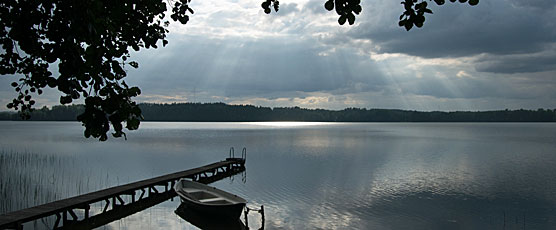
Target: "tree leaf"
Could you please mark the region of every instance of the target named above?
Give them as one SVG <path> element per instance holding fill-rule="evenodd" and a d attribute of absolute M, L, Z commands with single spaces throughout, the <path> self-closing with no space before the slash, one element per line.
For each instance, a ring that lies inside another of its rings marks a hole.
<path fill-rule="evenodd" d="M 341 15 L 338 20 L 338 22 L 340 25 L 344 25 L 346 21 L 347 17 L 345 15 Z"/>
<path fill-rule="evenodd" d="M 334 2 L 331 0 L 330 0 L 326 2 L 324 6 L 326 10 L 331 11 L 334 9 Z"/>
<path fill-rule="evenodd" d="M 443 5 L 445 2 L 445 0 L 433 0 L 435 1 L 437 5 Z"/>
<path fill-rule="evenodd" d="M 347 13 L 347 18 L 350 25 L 353 25 L 355 20 L 355 16 L 351 13 L 349 13 L 348 15 Z"/>
<path fill-rule="evenodd" d="M 137 62 L 133 61 L 129 62 L 128 64 L 134 68 L 136 68 L 136 70 L 139 66 L 139 64 Z"/>
<path fill-rule="evenodd" d="M 407 32 L 408 31 L 413 27 L 413 23 L 409 23 L 407 21 L 404 25 Z"/>

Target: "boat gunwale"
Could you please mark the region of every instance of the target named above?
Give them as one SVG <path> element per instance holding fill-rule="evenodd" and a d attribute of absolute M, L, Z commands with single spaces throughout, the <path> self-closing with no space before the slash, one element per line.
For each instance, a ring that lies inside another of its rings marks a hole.
<path fill-rule="evenodd" d="M 241 204 L 246 205 L 247 201 L 243 198 L 225 191 L 219 189 L 214 187 L 203 184 L 197 182 L 184 179 L 181 179 L 175 184 L 174 189 L 177 194 L 182 198 L 199 205 L 208 206 L 220 207 L 233 206 Z M 190 195 L 190 192 L 184 191 L 186 186 L 185 187 L 182 181 L 184 181 L 190 185 L 192 185 L 201 192 L 207 193 L 216 196 L 213 198 L 221 198 L 229 203 L 208 203 L 199 201 L 203 199 L 198 199 Z"/>

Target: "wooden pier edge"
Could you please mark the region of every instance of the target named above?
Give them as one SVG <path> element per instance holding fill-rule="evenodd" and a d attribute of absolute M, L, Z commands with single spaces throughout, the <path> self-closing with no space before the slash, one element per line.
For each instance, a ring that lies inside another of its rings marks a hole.
<path fill-rule="evenodd" d="M 58 216 L 54 228 L 58 228 L 61 220 L 62 225 L 70 224 L 78 219 L 73 210 L 78 209 L 85 210 L 85 221 L 89 216 L 89 212 L 90 204 L 102 201 L 107 201 L 103 213 L 107 211 L 111 202 L 113 210 L 123 203 L 122 195 L 128 195 L 132 196 L 132 202 L 136 201 L 135 195 L 141 190 L 141 195 L 137 197 L 137 201 L 145 198 L 152 193 L 158 194 L 162 192 L 166 192 L 171 191 L 176 181 L 182 178 L 189 178 L 196 181 L 203 181 L 203 179 L 225 173 L 241 170 L 245 170 L 245 158 L 226 158 L 226 160 L 187 170 L 156 177 L 123 185 L 113 187 L 61 200 L 0 215 L 0 229 L 23 229 L 23 224 L 31 221 L 50 216 Z M 157 186 L 163 186 L 165 191 L 158 191 Z"/>

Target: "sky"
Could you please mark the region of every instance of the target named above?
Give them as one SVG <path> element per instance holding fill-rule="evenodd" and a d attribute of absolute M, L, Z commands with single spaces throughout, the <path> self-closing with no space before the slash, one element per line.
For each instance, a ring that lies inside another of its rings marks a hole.
<path fill-rule="evenodd" d="M 141 64 L 138 70 L 128 67 L 127 84 L 141 87 L 142 95 L 136 99 L 140 102 L 168 103 L 179 102 L 220 102 L 272 107 L 287 107 L 296 106 L 307 108 L 341 109 L 350 107 L 400 109 L 430 111 L 480 110 L 556 108 L 556 0 L 483 0 L 476 6 L 449 2 L 439 7 L 431 1 L 429 5 L 434 13 L 427 15 L 424 27 L 407 31 L 398 25 L 398 18 L 404 9 L 398 0 L 362 0 L 363 10 L 352 26 L 337 24 L 337 13 L 324 10 L 324 0 L 281 0 L 279 12 L 266 15 L 260 5 L 263 0 L 193 0 L 190 5 L 196 11 L 186 26 L 175 22 L 170 25 L 167 46 L 132 53 L 132 58 Z M 0 81 L 0 102 L 5 106 L 16 94 L 9 85 L 16 77 L 4 75 Z M 37 99 L 38 106 L 58 104 L 59 93 L 53 89 Z"/>

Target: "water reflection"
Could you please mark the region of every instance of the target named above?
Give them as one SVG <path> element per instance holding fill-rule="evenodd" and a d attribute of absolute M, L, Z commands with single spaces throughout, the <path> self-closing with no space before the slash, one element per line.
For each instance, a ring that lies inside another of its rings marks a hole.
<path fill-rule="evenodd" d="M 223 229 L 236 230 L 244 230 L 249 229 L 243 223 L 240 219 L 232 220 L 224 218 L 220 219 L 216 218 L 216 220 L 214 216 L 209 216 L 196 212 L 189 208 L 182 202 L 175 211 L 176 214 L 188 222 L 201 229 L 208 230 L 219 230 Z"/>
<path fill-rule="evenodd" d="M 250 152 L 247 163 L 250 174 L 247 183 L 238 183 L 240 179 L 219 181 L 212 185 L 246 198 L 253 205 L 265 205 L 266 214 L 265 229 L 504 229 L 549 229 L 556 225 L 556 170 L 556 124 L 539 123 L 531 124 L 470 124 L 382 123 L 313 125 L 282 128 L 266 125 L 231 123 L 144 123 L 139 131 L 128 133 L 128 141 L 111 140 L 105 143 L 83 140 L 79 123 L 27 123 L 3 125 L 0 121 L 0 149 L 35 152 L 39 155 L 73 156 L 74 164 L 38 165 L 35 170 L 28 167 L 22 174 L 36 175 L 41 171 L 60 176 L 55 186 L 47 184 L 49 176 L 41 179 L 46 189 L 38 189 L 39 197 L 55 194 L 63 197 L 77 193 L 79 181 L 90 180 L 88 187 L 84 182 L 83 190 L 95 190 L 198 166 L 224 159 L 230 146 L 247 146 Z M 180 201 L 168 201 L 109 225 L 106 229 L 196 229 L 173 212 Z M 0 199 L 24 200 L 23 192 L 11 192 L 15 186 L 34 186 L 20 185 L 10 178 L 19 178 L 8 173 L 0 176 Z M 61 182 L 65 175 L 75 177 Z"/>
<path fill-rule="evenodd" d="M 294 122 L 296 121 L 290 122 L 278 121 L 276 122 L 242 122 L 242 124 L 267 127 L 286 128 L 300 127 L 315 126 L 321 126 L 333 124 L 335 123 L 325 122 Z"/>
<path fill-rule="evenodd" d="M 188 207 L 183 201 L 174 212 L 180 217 L 198 228 L 205 230 L 219 230 L 223 229 L 236 230 L 247 230 L 252 229 L 265 230 L 265 221 L 264 208 L 262 205 L 260 208 L 246 207 L 243 212 L 243 222 L 242 218 L 238 219 L 221 218 L 211 215 L 207 215 L 196 211 L 192 208 Z M 249 223 L 253 223 L 253 215 L 249 214 L 254 212 L 258 213 L 260 220 L 261 221 L 257 224 L 261 227 L 256 228 L 250 227 Z"/>
<path fill-rule="evenodd" d="M 338 213 L 352 213 L 352 219 L 365 220 L 351 225 L 363 229 L 493 229 L 552 229 L 555 223 L 554 212 L 554 206 L 546 200 L 540 199 L 527 199 L 517 196 L 493 199 L 465 194 L 449 194 L 443 195 L 428 191 L 429 192 L 407 193 L 398 194 L 387 197 L 377 197 L 374 203 L 360 203 L 352 202 L 348 205 L 338 207 Z"/>

